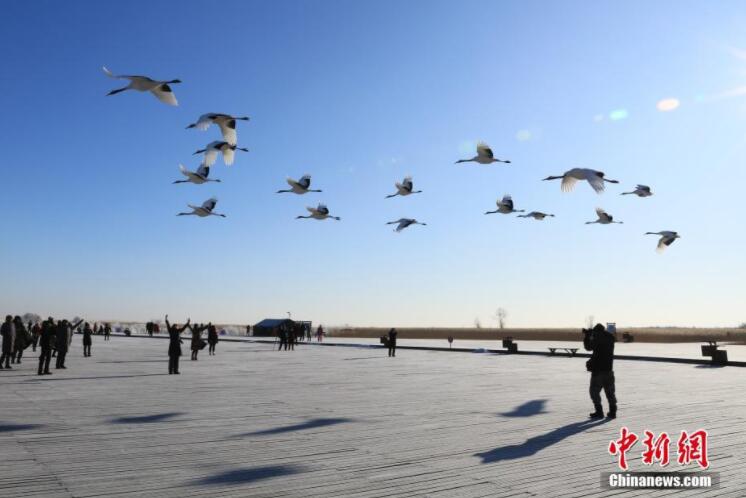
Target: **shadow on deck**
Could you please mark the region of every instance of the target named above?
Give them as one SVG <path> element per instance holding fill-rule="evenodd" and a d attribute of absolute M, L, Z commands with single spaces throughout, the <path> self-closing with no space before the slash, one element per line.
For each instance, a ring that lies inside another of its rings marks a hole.
<path fill-rule="evenodd" d="M 549 432 L 529 439 L 522 444 L 499 447 L 484 453 L 478 453 L 474 455 L 481 458 L 483 464 L 496 462 L 506 460 L 511 460 L 523 458 L 531 456 L 569 437 L 580 433 L 584 431 L 604 424 L 609 421 L 608 419 L 594 420 L 588 420 L 577 422 L 560 427 Z"/>

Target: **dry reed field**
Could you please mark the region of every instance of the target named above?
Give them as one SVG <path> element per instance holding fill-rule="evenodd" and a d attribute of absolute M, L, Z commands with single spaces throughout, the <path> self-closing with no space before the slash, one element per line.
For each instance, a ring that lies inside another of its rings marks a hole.
<path fill-rule="evenodd" d="M 396 328 L 400 339 L 444 339 L 451 335 L 458 340 L 498 340 L 509 337 L 519 340 L 548 340 L 569 341 L 582 340 L 581 328 L 507 328 L 503 329 L 485 328 Z M 718 341 L 727 342 L 746 342 L 746 329 L 737 328 L 644 327 L 646 328 L 617 328 L 617 336 L 626 332 L 630 333 L 636 342 L 653 342 L 660 343 Z M 364 338 L 373 338 L 383 336 L 389 328 L 363 327 L 350 328 L 336 328 L 329 331 L 330 335 L 335 337 Z"/>

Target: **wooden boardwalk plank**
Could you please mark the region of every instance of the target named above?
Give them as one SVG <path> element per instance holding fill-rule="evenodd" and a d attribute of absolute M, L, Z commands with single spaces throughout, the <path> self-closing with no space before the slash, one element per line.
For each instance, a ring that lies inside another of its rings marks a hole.
<path fill-rule="evenodd" d="M 271 344 L 222 341 L 214 358 L 202 353 L 196 363 L 182 357 L 182 376 L 165 375 L 167 343 L 162 340 L 114 337 L 109 343 L 94 337 L 93 358 L 83 358 L 77 336 L 66 369 L 46 378 L 34 375 L 34 355 L 30 351 L 21 367 L 0 374 L 0 497 L 128 497 L 135 496 L 184 497 L 383 497 L 406 496 L 449 497 L 515 496 L 650 496 L 649 490 L 605 490 L 600 487 L 600 473 L 615 471 L 615 462 L 605 449 L 623 424 L 640 435 L 644 429 L 669 432 L 674 440 L 680 430 L 709 429 L 711 470 L 721 474 L 720 489 L 707 491 L 655 491 L 655 496 L 681 495 L 742 496 L 745 471 L 741 449 L 746 442 L 746 400 L 737 396 L 740 370 L 628 361 L 616 362 L 620 418 L 611 422 L 584 424 L 590 406 L 587 396 L 588 377 L 581 360 L 407 350 L 390 359 L 379 349 L 298 346 L 297 352 L 273 352 Z M 650 470 L 640 463 L 640 442 L 629 456 L 632 471 Z M 516 408 L 531 402 L 526 413 Z"/>

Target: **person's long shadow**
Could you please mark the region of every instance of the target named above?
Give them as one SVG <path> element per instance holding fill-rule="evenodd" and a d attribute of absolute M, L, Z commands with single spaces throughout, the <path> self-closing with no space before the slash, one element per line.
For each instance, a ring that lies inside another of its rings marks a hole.
<path fill-rule="evenodd" d="M 63 381 L 86 380 L 97 380 L 121 378 L 149 377 L 152 376 L 160 376 L 169 375 L 166 373 L 159 373 L 155 374 L 143 374 L 121 375 L 100 376 L 84 377 L 72 377 L 48 378 L 38 379 L 33 376 L 33 378 L 28 379 L 24 382 L 50 382 Z"/>
<path fill-rule="evenodd" d="M 586 430 L 605 424 L 610 419 L 592 420 L 587 420 L 566 425 L 553 430 L 545 434 L 533 437 L 521 444 L 499 447 L 484 453 L 477 453 L 473 455 L 481 458 L 483 464 L 492 463 L 504 460 L 513 460 L 531 456 L 546 448 L 555 444 L 569 437 L 580 433 Z"/>
<path fill-rule="evenodd" d="M 344 418 L 317 418 L 302 423 L 286 426 L 240 434 L 238 437 L 257 436 L 279 434 L 289 432 L 305 430 L 352 422 L 354 419 Z"/>
<path fill-rule="evenodd" d="M 237 469 L 223 472 L 197 480 L 191 485 L 234 485 L 251 483 L 259 480 L 288 475 L 299 473 L 305 470 L 302 466 L 294 465 L 270 465 L 259 467 Z"/>
<path fill-rule="evenodd" d="M 0 433 L 9 432 L 19 431 L 30 430 L 43 426 L 38 424 L 26 424 L 0 423 Z"/>
<path fill-rule="evenodd" d="M 547 399 L 538 399 L 529 401 L 518 406 L 509 412 L 499 414 L 504 417 L 528 417 L 545 413 L 544 408 Z"/>
<path fill-rule="evenodd" d="M 98 361 L 95 363 L 104 364 L 116 364 L 139 363 L 163 363 L 163 359 L 155 359 L 151 360 L 122 360 L 102 361 Z"/>
<path fill-rule="evenodd" d="M 110 420 L 109 422 L 113 424 L 126 424 L 149 423 L 155 423 L 164 422 L 183 414 L 180 412 L 171 412 L 167 413 L 163 413 L 151 415 L 141 416 L 118 417 Z"/>

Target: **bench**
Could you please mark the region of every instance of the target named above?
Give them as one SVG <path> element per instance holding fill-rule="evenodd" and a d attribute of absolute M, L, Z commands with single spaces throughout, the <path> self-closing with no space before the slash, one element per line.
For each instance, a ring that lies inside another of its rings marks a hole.
<path fill-rule="evenodd" d="M 518 349 L 518 347 L 517 343 L 514 343 L 512 337 L 507 337 L 502 340 L 502 344 L 505 349 L 507 349 L 508 354 L 509 353 L 517 353 Z"/>
<path fill-rule="evenodd" d="M 549 347 L 550 355 L 554 356 L 555 355 L 557 350 L 563 350 L 567 353 L 569 357 L 574 357 L 576 354 L 579 348 L 551 347 Z"/>
<path fill-rule="evenodd" d="M 708 345 L 702 345 L 701 348 L 702 356 L 711 357 L 713 364 L 723 365 L 728 362 L 727 357 L 727 351 L 718 349 L 717 341 L 708 341 Z"/>

